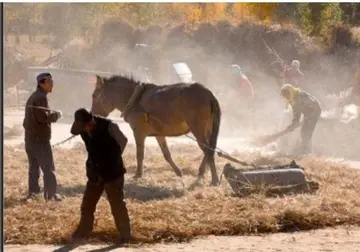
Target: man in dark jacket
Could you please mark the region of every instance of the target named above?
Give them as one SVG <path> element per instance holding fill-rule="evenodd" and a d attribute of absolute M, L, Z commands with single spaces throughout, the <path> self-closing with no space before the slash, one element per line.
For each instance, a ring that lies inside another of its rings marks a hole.
<path fill-rule="evenodd" d="M 75 121 L 70 129 L 73 135 L 80 135 L 85 144 L 88 155 L 86 163 L 86 171 L 88 179 L 85 190 L 81 207 L 81 217 L 80 222 L 76 230 L 73 234 L 73 238 L 79 238 L 87 236 L 93 230 L 94 214 L 97 203 L 105 189 L 108 198 L 117 229 L 120 233 L 120 242 L 128 242 L 131 238 L 130 222 L 123 192 L 125 168 L 123 162 L 122 155 L 127 143 L 127 139 L 116 124 L 105 118 L 93 115 L 92 113 L 83 108 L 75 111 Z"/>
<path fill-rule="evenodd" d="M 54 171 L 55 170 L 52 151 L 50 143 L 51 135 L 51 123 L 53 123 L 60 119 L 62 115 L 61 111 L 54 111 L 49 109 L 48 105 L 47 94 L 52 92 L 53 84 L 51 73 L 42 73 L 37 76 L 37 90 L 31 94 L 26 103 L 25 116 L 23 123 L 23 126 L 25 130 L 25 149 L 28 157 L 29 167 L 29 194 L 27 200 L 32 200 L 40 191 L 39 181 L 41 167 L 44 177 L 44 194 L 45 200 L 49 200 L 53 199 L 57 201 L 61 201 L 61 197 L 56 193 L 57 185 L 56 177 Z"/>

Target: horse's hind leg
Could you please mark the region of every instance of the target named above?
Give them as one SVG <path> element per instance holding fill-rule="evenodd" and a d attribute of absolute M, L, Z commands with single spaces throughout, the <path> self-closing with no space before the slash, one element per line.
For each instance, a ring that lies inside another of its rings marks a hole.
<path fill-rule="evenodd" d="M 162 151 L 164 157 L 167 162 L 169 163 L 176 174 L 177 176 L 182 177 L 183 174 L 182 173 L 181 169 L 175 164 L 173 160 L 169 149 L 167 143 L 166 138 L 161 136 L 156 137 L 156 138 Z"/>
<path fill-rule="evenodd" d="M 218 185 L 219 181 L 214 160 L 214 150 L 210 149 L 208 140 L 206 136 L 207 135 L 204 129 L 199 129 L 199 127 L 191 127 L 190 125 L 191 130 L 195 137 L 197 141 L 199 146 L 203 152 L 204 153 L 204 157 L 200 165 L 199 169 L 198 178 L 200 179 L 204 178 L 204 175 L 206 170 L 206 166 L 207 164 L 210 166 L 211 170 L 212 180 L 211 185 L 216 186 L 214 185 Z"/>
<path fill-rule="evenodd" d="M 211 151 L 208 150 L 207 160 L 210 167 L 211 172 L 212 176 L 212 180 L 211 185 L 214 186 L 218 185 L 219 183 L 219 178 L 217 174 L 215 162 L 214 151 L 211 150 Z"/>
<path fill-rule="evenodd" d="M 205 156 L 203 158 L 200 165 L 199 170 L 198 177 L 199 179 L 203 179 L 204 178 L 205 170 L 206 172 L 207 159 L 206 155 L 204 151 L 203 149 L 203 151 Z"/>

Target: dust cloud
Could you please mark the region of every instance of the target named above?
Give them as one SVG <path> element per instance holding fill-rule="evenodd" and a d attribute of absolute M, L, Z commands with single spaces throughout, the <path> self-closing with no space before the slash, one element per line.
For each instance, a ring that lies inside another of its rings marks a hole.
<path fill-rule="evenodd" d="M 104 22 L 99 29 L 91 32 L 90 39 L 81 35 L 75 35 L 57 50 L 53 50 L 53 54 L 59 53 L 59 59 L 52 66 L 62 68 L 88 70 L 130 75 L 145 82 L 143 71 L 138 66 L 149 67 L 151 80 L 156 84 L 163 85 L 180 82 L 172 67 L 173 62 L 186 62 L 192 71 L 194 81 L 201 83 L 213 91 L 220 103 L 222 110 L 222 120 L 220 137 L 232 137 L 245 138 L 250 136 L 273 133 L 285 126 L 283 120 L 283 111 L 285 104 L 279 93 L 278 73 L 272 63 L 275 59 L 264 46 L 263 40 L 274 48 L 288 65 L 294 58 L 300 60 L 302 72 L 306 75 L 306 90 L 316 96 L 321 102 L 323 109 L 332 109 L 336 104 L 327 97 L 331 93 L 337 93 L 351 87 L 355 59 L 351 58 L 346 61 L 344 58 L 356 53 L 334 53 L 319 48 L 319 44 L 314 39 L 306 37 L 293 27 L 281 27 L 277 25 L 265 25 L 248 22 L 243 22 L 236 26 L 224 21 L 215 24 L 203 23 L 196 28 L 159 26 L 150 26 L 146 28 L 138 29 L 123 21 L 113 19 Z M 335 122 L 319 122 L 314 138 L 314 150 L 319 154 L 356 158 L 359 144 L 352 140 L 360 137 L 359 132 L 351 126 Z M 57 97 L 61 97 L 62 102 L 53 105 L 58 109 L 66 110 L 67 99 L 74 99 L 88 107 L 91 102 L 92 85 L 84 85 L 84 79 L 65 76 L 56 82 L 72 84 L 73 91 L 57 86 Z M 235 82 L 231 69 L 231 64 L 238 64 L 252 83 L 254 87 L 256 98 L 252 100 L 242 94 Z M 29 43 L 24 42 L 16 47 L 21 48 L 26 58 L 37 57 L 36 51 L 49 51 L 28 65 L 39 64 L 49 56 L 50 45 L 46 45 L 43 37 L 31 45 L 32 51 L 25 48 Z M 135 44 L 147 44 L 148 48 L 142 52 L 136 52 Z M 55 37 L 61 37 L 66 35 L 58 32 Z M 296 141 L 291 137 L 289 147 Z M 13 46 L 9 40 L 6 46 Z M 5 57 L 5 64 L 10 60 Z M 70 114 L 74 111 L 65 111 Z"/>

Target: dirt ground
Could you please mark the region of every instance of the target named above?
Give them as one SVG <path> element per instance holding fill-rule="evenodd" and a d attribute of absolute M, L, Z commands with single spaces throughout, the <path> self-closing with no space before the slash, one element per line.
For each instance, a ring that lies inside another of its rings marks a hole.
<path fill-rule="evenodd" d="M 196 239 L 189 243 L 171 244 L 159 244 L 147 246 L 142 246 L 135 248 L 117 248 L 111 245 L 85 245 L 77 247 L 65 246 L 39 245 L 30 245 L 26 246 L 14 245 L 5 245 L 5 251 L 17 252 L 30 251 L 28 252 L 63 251 L 90 251 L 94 252 L 97 251 L 138 252 L 142 251 L 147 252 L 164 252 L 168 251 L 177 252 L 181 252 L 186 251 L 190 252 L 205 251 L 213 252 L 217 251 L 219 252 L 224 251 L 235 252 L 239 251 L 246 252 L 283 252 L 287 251 L 308 252 L 310 248 L 310 252 L 339 251 L 344 251 L 351 252 L 360 251 L 360 229 L 353 227 L 346 228 L 342 227 L 334 229 L 326 229 L 307 232 L 283 233 L 261 236 L 212 236 Z"/>

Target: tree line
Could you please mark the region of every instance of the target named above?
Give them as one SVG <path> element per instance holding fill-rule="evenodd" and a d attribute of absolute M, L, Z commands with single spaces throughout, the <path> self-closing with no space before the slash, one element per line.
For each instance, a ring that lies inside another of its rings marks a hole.
<path fill-rule="evenodd" d="M 126 21 L 134 27 L 143 28 L 153 25 L 167 25 L 172 26 L 180 24 L 185 24 L 189 26 L 195 26 L 204 22 L 214 22 L 224 20 L 236 24 L 244 20 L 250 20 L 268 23 L 272 22 L 296 25 L 305 35 L 327 38 L 332 28 L 336 25 L 344 25 L 355 26 L 360 25 L 360 3 L 4 3 L 5 17 L 5 31 L 16 36 L 27 34 L 31 43 L 36 35 L 43 34 L 61 37 L 65 36 L 69 38 L 75 36 L 94 37 L 103 23 L 110 19 L 120 19 Z"/>

